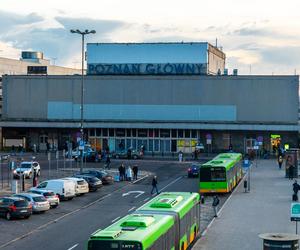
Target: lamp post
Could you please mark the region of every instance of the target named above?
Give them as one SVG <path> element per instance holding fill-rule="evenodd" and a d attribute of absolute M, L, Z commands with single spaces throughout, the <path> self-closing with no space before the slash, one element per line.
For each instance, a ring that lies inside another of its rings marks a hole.
<path fill-rule="evenodd" d="M 87 30 L 81 31 L 78 29 L 75 30 L 73 29 L 70 30 L 71 33 L 75 33 L 81 35 L 82 39 L 82 65 L 81 72 L 81 96 L 80 115 L 80 124 L 81 140 L 82 144 L 84 142 L 84 138 L 83 121 L 83 113 L 84 95 L 84 39 L 85 35 L 91 34 L 95 34 L 97 32 L 94 30 L 90 30 L 92 31 Z M 83 155 L 84 149 L 82 149 L 81 152 L 81 158 L 80 173 L 82 173 L 83 169 Z"/>

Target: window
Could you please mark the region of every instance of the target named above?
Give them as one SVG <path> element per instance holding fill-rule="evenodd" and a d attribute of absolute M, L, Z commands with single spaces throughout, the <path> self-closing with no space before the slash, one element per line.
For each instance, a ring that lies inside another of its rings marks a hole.
<path fill-rule="evenodd" d="M 132 129 L 132 137 L 136 137 L 136 129 Z"/>
<path fill-rule="evenodd" d="M 114 136 L 114 129 L 110 128 L 112 129 L 109 129 L 109 136 L 112 137 Z"/>
<path fill-rule="evenodd" d="M 92 137 L 95 136 L 95 129 L 90 129 L 89 131 L 89 135 Z"/>
<path fill-rule="evenodd" d="M 153 129 L 149 129 L 149 137 L 154 137 L 154 130 Z"/>
<path fill-rule="evenodd" d="M 159 137 L 159 129 L 155 129 L 154 131 L 154 135 L 155 137 Z"/>
<path fill-rule="evenodd" d="M 177 152 L 177 141 L 176 140 L 172 140 L 171 143 L 171 152 Z"/>
<path fill-rule="evenodd" d="M 108 130 L 109 129 L 105 128 L 101 131 L 103 132 L 103 136 L 107 137 L 108 135 Z"/>
<path fill-rule="evenodd" d="M 190 130 L 185 130 L 184 133 L 184 137 L 186 138 L 190 138 Z"/>
<path fill-rule="evenodd" d="M 149 140 L 149 151 L 155 151 L 153 150 L 154 140 Z"/>
<path fill-rule="evenodd" d="M 131 137 L 131 129 L 126 129 L 126 135 L 127 137 Z"/>
<path fill-rule="evenodd" d="M 192 130 L 191 133 L 191 137 L 193 138 L 197 138 L 197 130 Z"/>
<path fill-rule="evenodd" d="M 159 142 L 161 142 L 157 139 L 155 139 L 154 142 L 154 151 L 159 151 Z"/>
<path fill-rule="evenodd" d="M 172 129 L 172 138 L 177 138 L 177 130 L 176 129 Z"/>
<path fill-rule="evenodd" d="M 220 167 L 221 168 L 211 168 L 211 181 L 226 181 L 226 174 L 225 169 Z"/>
<path fill-rule="evenodd" d="M 101 136 L 101 129 L 96 129 L 96 136 L 99 137 Z"/>
<path fill-rule="evenodd" d="M 170 136 L 170 130 L 168 129 L 162 129 L 160 132 L 160 137 L 169 138 Z"/>
<path fill-rule="evenodd" d="M 116 136 L 119 137 L 125 137 L 125 129 L 116 129 Z"/>
<path fill-rule="evenodd" d="M 138 137 L 147 137 L 148 136 L 147 133 L 148 132 L 147 129 L 138 129 Z"/>
<path fill-rule="evenodd" d="M 183 138 L 183 130 L 178 130 L 178 138 Z"/>

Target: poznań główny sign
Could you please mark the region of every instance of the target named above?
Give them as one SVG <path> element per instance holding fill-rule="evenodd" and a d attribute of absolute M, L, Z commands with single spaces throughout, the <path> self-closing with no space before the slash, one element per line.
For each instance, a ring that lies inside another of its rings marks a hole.
<path fill-rule="evenodd" d="M 88 74 L 91 75 L 194 75 L 207 74 L 207 68 L 206 64 L 192 63 L 177 63 L 155 64 L 150 63 L 146 64 L 105 64 L 93 63 L 88 65 Z"/>

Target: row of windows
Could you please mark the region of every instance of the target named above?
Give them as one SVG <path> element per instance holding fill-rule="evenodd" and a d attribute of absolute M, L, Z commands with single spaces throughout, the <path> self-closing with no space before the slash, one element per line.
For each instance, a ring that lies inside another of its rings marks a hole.
<path fill-rule="evenodd" d="M 198 134 L 197 135 L 198 130 L 193 130 L 185 129 L 187 130 L 179 129 L 126 129 L 117 129 L 109 128 L 111 129 L 104 128 L 102 128 L 97 129 L 90 129 L 89 132 L 89 136 L 94 137 L 106 136 L 113 137 L 150 137 L 171 138 L 169 137 L 176 138 L 197 138 Z"/>

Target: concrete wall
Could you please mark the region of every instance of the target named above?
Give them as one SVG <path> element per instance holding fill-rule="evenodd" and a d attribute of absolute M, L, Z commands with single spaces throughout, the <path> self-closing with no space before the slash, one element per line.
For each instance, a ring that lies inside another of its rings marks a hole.
<path fill-rule="evenodd" d="M 298 76 L 167 76 L 86 76 L 85 85 L 84 116 L 86 120 L 97 121 L 103 120 L 114 121 L 171 121 L 212 122 L 268 124 L 298 124 Z M 4 98 L 3 119 L 31 119 L 54 120 L 76 120 L 80 118 L 80 86 L 81 80 L 80 76 L 4 76 L 3 81 L 3 94 Z"/>

